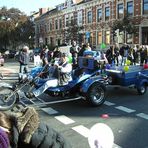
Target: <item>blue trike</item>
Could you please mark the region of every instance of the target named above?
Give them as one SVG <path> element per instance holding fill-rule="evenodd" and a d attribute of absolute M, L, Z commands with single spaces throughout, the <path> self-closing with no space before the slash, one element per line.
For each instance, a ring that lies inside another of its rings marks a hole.
<path fill-rule="evenodd" d="M 61 96 L 59 97 L 64 98 L 67 100 L 76 100 L 79 98 L 84 99 L 89 102 L 92 106 L 98 106 L 103 104 L 105 100 L 105 94 L 107 81 L 105 75 L 101 74 L 100 64 L 98 60 L 96 60 L 96 58 L 92 56 L 87 56 L 89 57 L 79 57 L 78 64 L 78 68 L 73 70 L 72 75 L 73 75 L 73 79 L 67 85 L 55 87 L 48 88 L 47 92 L 50 96 L 54 97 Z M 7 110 L 13 107 L 16 103 L 20 101 L 20 87 L 22 91 L 23 89 L 24 91 L 23 87 L 25 86 L 27 80 L 27 84 L 28 83 L 28 79 L 26 79 L 24 81 L 15 87 L 11 85 L 7 84 L 2 84 L 0 87 L 0 110 Z M 34 68 L 30 73 L 28 77 L 29 79 L 29 85 L 31 81 L 31 83 L 34 86 L 38 88 L 39 87 L 44 83 L 45 83 L 46 79 L 41 79 L 37 77 L 38 73 L 42 72 L 44 70 L 41 68 Z M 32 79 L 30 82 L 30 76 L 34 77 L 32 82 Z M 50 97 L 49 99 L 49 105 L 50 103 Z M 3 92 L 8 92 L 6 93 Z"/>
<path fill-rule="evenodd" d="M 98 62 L 96 61 L 94 57 L 79 57 L 79 62 L 78 60 L 79 65 L 78 68 L 73 70 L 72 75 L 73 79 L 67 85 L 55 87 L 51 87 L 45 92 L 47 93 L 51 96 L 60 96 L 68 99 L 69 98 L 76 98 L 78 97 L 85 98 L 91 105 L 96 106 L 103 104 L 103 103 L 105 100 L 105 96 L 106 78 L 105 76 L 101 74 L 100 66 Z M 42 84 L 46 82 L 46 79 L 37 79 L 36 82 L 36 87 L 40 87 Z"/>

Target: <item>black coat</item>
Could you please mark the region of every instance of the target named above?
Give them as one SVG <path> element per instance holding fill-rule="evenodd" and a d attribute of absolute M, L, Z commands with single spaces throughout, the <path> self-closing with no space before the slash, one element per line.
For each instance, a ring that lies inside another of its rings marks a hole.
<path fill-rule="evenodd" d="M 40 122 L 38 115 L 38 114 L 34 108 L 27 108 L 27 109 L 22 112 L 24 113 L 20 113 L 22 114 L 15 117 L 13 117 L 13 126 L 11 130 L 11 147 L 14 148 L 71 148 L 70 144 L 63 138 L 61 134 L 56 131 L 47 124 Z"/>
<path fill-rule="evenodd" d="M 13 141 L 12 148 L 71 148 L 71 146 L 62 136 L 62 135 L 57 132 L 48 125 L 44 124 L 45 123 L 40 123 L 38 128 L 34 133 L 32 136 L 31 140 L 29 144 L 25 144 L 22 140 L 23 136 L 22 138 L 21 135 L 20 136 L 16 127 L 13 128 L 14 132 L 14 137 Z"/>

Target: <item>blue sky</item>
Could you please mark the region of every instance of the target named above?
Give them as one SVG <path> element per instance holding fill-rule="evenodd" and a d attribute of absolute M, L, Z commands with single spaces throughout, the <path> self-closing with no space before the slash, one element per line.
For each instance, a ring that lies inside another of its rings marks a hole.
<path fill-rule="evenodd" d="M 41 8 L 47 8 L 45 7 L 49 8 L 48 7 L 50 8 L 55 6 L 61 3 L 65 2 L 65 0 L 0 0 L 0 7 L 6 6 L 8 9 L 13 7 L 16 8 L 17 8 L 23 12 L 24 12 L 28 15 L 30 15 L 30 12 L 33 11 L 38 11 L 40 7 Z"/>

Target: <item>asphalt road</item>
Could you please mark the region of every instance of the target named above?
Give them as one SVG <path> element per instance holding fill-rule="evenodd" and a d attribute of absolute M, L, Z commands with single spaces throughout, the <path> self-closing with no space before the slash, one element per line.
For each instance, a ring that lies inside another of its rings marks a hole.
<path fill-rule="evenodd" d="M 114 135 L 114 143 L 115 143 L 113 147 L 132 148 L 148 148 L 148 143 L 147 139 L 148 135 L 148 108 L 147 110 L 148 102 L 148 92 L 144 95 L 140 96 L 135 89 L 131 88 L 112 88 L 108 87 L 107 90 L 106 102 L 102 106 L 98 107 L 90 107 L 84 100 L 80 100 L 69 102 L 59 103 L 46 106 L 42 107 L 36 107 L 40 115 L 41 120 L 51 125 L 55 129 L 64 135 L 74 148 L 89 148 L 87 137 L 90 129 L 94 124 L 99 123 L 104 123 L 108 125 L 113 131 Z M 18 63 L 14 63 L 10 62 L 5 64 L 4 68 L 11 69 L 17 71 L 18 67 Z M 45 94 L 40 97 L 44 101 L 54 101 L 59 99 L 57 98 L 52 98 Z M 105 118 L 101 115 L 106 114 L 109 116 Z"/>

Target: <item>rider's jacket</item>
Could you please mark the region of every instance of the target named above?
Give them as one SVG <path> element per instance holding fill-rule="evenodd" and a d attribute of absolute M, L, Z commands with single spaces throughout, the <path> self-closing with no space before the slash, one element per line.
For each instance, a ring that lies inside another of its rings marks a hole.
<path fill-rule="evenodd" d="M 72 80 L 71 71 L 72 73 L 72 65 L 67 62 L 65 62 L 58 65 L 60 66 L 60 67 L 56 69 L 53 75 L 53 77 L 57 78 L 58 80 L 58 85 L 64 85 L 68 84 L 68 82 Z"/>

